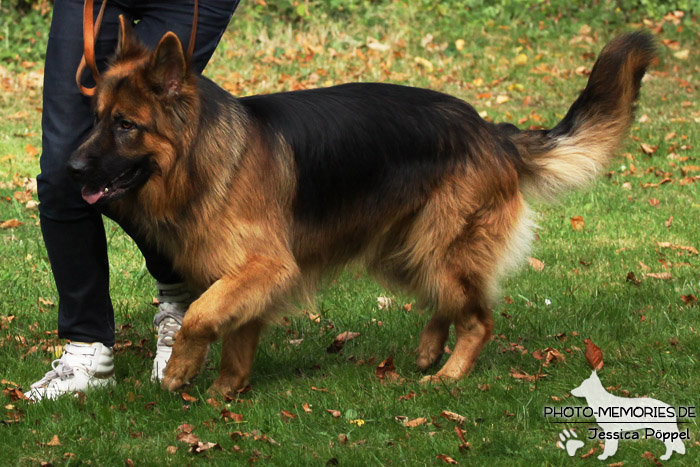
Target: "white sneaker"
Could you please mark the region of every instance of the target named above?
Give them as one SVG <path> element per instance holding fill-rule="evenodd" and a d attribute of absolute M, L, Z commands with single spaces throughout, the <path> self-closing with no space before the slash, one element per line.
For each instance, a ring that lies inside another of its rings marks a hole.
<path fill-rule="evenodd" d="M 159 283 L 157 284 L 159 291 L 158 299 L 159 305 L 159 311 L 155 316 L 153 322 L 158 331 L 158 336 L 156 354 L 154 359 L 151 377 L 152 382 L 162 381 L 165 368 L 171 356 L 175 333 L 181 328 L 183 319 L 188 308 L 192 301 L 191 294 L 184 283 L 168 284 Z"/>
<path fill-rule="evenodd" d="M 52 362 L 52 370 L 46 373 L 42 379 L 31 385 L 28 397 L 37 402 L 43 399 L 55 399 L 64 394 L 87 390 L 90 388 L 107 386 L 114 383 L 113 349 L 100 343 L 84 343 L 74 342 L 65 344 L 62 356 Z"/>

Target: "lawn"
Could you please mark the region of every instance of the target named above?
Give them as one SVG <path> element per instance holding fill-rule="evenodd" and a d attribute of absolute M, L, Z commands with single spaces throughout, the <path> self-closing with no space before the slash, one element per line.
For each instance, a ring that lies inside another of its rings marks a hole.
<path fill-rule="evenodd" d="M 155 340 L 152 326 L 154 286 L 134 245 L 114 224 L 107 222 L 113 296 L 117 321 L 116 384 L 113 388 L 39 404 L 28 403 L 19 394 L 46 372 L 62 343 L 56 337 L 56 292 L 40 233 L 34 179 L 39 170 L 41 146 L 41 52 L 48 30 L 48 16 L 33 12 L 21 20 L 3 19 L 0 70 L 0 285 L 3 291 L 0 303 L 0 462 L 9 465 L 157 465 L 267 463 L 274 465 L 328 465 L 441 464 L 452 461 L 465 465 L 654 465 L 665 448 L 656 440 L 622 441 L 616 455 L 603 463 L 595 458 L 603 451 L 600 442 L 585 438 L 593 422 L 558 424 L 543 416 L 545 407 L 586 406 L 569 392 L 591 374 L 584 355 L 586 337 L 603 350 L 604 366 L 597 374 L 612 394 L 628 397 L 650 396 L 676 406 L 697 406 L 700 381 L 700 255 L 700 99 L 700 21 L 692 12 L 624 11 L 608 0 L 583 8 L 576 2 L 537 2 L 519 9 L 467 9 L 476 1 L 415 2 L 347 0 L 273 9 L 262 2 L 243 2 L 205 73 L 236 96 L 317 87 L 352 81 L 380 81 L 427 87 L 455 95 L 473 104 L 484 118 L 529 127 L 555 126 L 580 91 L 601 47 L 618 33 L 641 28 L 651 30 L 659 41 L 659 60 L 644 80 L 636 121 L 610 169 L 590 189 L 568 195 L 555 205 L 536 205 L 538 228 L 531 261 L 502 285 L 502 299 L 494 309 L 495 331 L 470 376 L 455 384 L 420 385 L 413 352 L 426 317 L 409 297 L 384 290 L 362 273 L 346 270 L 319 293 L 316 310 L 305 310 L 267 332 L 259 347 L 249 390 L 232 400 L 211 399 L 205 392 L 216 376 L 220 348 L 214 347 L 205 370 L 183 395 L 164 392 L 148 380 Z M 698 420 L 688 416 L 681 427 L 690 429 L 686 455 L 673 454 L 670 464 L 696 466 L 700 451 Z M 573 459 L 555 445 L 563 428 L 575 427 L 584 444 Z M 332 353 L 335 337 L 346 330 L 360 334 Z M 377 369 L 391 356 L 396 370 Z"/>

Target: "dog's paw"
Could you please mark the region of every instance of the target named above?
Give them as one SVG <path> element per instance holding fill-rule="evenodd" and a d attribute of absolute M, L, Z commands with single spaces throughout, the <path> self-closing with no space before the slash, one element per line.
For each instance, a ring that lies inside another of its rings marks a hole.
<path fill-rule="evenodd" d="M 459 379 L 444 375 L 437 374 L 433 375 L 428 375 L 420 379 L 420 384 L 428 385 L 431 384 L 439 384 L 452 383 L 457 381 Z"/>
<path fill-rule="evenodd" d="M 440 361 L 444 351 L 432 351 L 428 350 L 418 349 L 418 356 L 416 360 L 416 364 L 421 371 L 425 371 L 437 365 Z"/>
<path fill-rule="evenodd" d="M 571 431 L 564 429 L 559 435 L 560 441 L 556 442 L 558 447 L 565 450 L 570 457 L 573 457 L 576 453 L 577 450 L 581 448 L 584 444 L 584 442 L 578 439 L 576 434 L 573 430 Z"/>

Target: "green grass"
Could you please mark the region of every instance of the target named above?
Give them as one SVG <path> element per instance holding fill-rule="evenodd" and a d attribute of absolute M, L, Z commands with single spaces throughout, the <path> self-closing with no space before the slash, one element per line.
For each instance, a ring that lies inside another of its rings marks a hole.
<path fill-rule="evenodd" d="M 605 386 L 620 386 L 612 393 L 655 397 L 675 405 L 696 405 L 700 373 L 700 306 L 684 304 L 681 295 L 700 295 L 700 257 L 687 251 L 660 247 L 657 241 L 699 248 L 700 180 L 683 186 L 681 167 L 700 165 L 700 112 L 697 93 L 700 65 L 698 20 L 688 13 L 679 25 L 653 17 L 645 24 L 670 44 L 660 46 L 660 62 L 645 80 L 636 121 L 619 156 L 592 189 L 569 195 L 556 205 L 538 207 L 538 240 L 531 255 L 546 263 L 542 272 L 526 267 L 503 284 L 504 301 L 494 309 L 496 338 L 484 350 L 471 376 L 454 385 L 420 386 L 412 352 L 426 316 L 401 307 L 412 300 L 383 290 L 365 276 L 346 271 L 318 296 L 319 324 L 302 315 L 268 331 L 260 345 L 251 382 L 254 389 L 224 407 L 244 417 L 240 424 L 221 417 L 223 407 L 207 404 L 205 391 L 215 377 L 219 351 L 215 346 L 206 369 L 187 392 L 199 400 L 186 403 L 179 395 L 166 393 L 148 381 L 155 340 L 151 324 L 155 289 L 132 242 L 113 223 L 108 223 L 113 295 L 117 318 L 117 386 L 79 399 L 65 398 L 53 403 L 31 404 L 4 396 L 0 421 L 20 412 L 19 422 L 0 425 L 0 462 L 10 465 L 63 464 L 122 465 L 129 458 L 137 465 L 227 464 L 257 460 L 276 465 L 323 464 L 334 458 L 342 465 L 441 464 L 436 455 L 445 454 L 466 465 L 562 465 L 569 458 L 554 445 L 562 426 L 545 422 L 542 407 L 585 403 L 565 396 L 589 374 L 582 351 L 589 336 L 603 351 L 606 365 L 599 373 Z M 557 123 L 586 81 L 576 68 L 592 66 L 595 54 L 616 34 L 643 26 L 640 14 L 618 11 L 604 0 L 599 6 L 581 9 L 572 5 L 558 20 L 550 7 L 531 8 L 509 21 L 428 8 L 420 3 L 357 3 L 353 13 L 313 10 L 309 16 L 292 23 L 268 17 L 249 1 L 240 8 L 206 73 L 239 95 L 333 84 L 348 81 L 387 81 L 439 89 L 466 99 L 491 120 L 549 127 Z M 0 220 L 19 219 L 21 227 L 0 230 L 0 376 L 2 389 L 16 387 L 25 390 L 49 368 L 56 340 L 56 308 L 57 298 L 35 211 L 13 197 L 40 170 L 34 148 L 40 148 L 40 89 L 32 82 L 36 67 L 0 69 L 2 116 L 0 136 Z M 663 454 L 661 442 L 621 442 L 618 453 L 604 464 L 593 457 L 571 461 L 583 465 L 654 465 L 643 453 Z M 191 424 L 198 438 L 221 446 L 196 455 L 175 438 L 182 423 Z M 686 456 L 673 455 L 673 465 L 695 465 L 700 450 L 697 420 L 691 420 Z M 472 449 L 461 453 L 453 422 L 439 416 L 444 409 L 466 416 L 465 437 Z M 401 383 L 384 383 L 375 376 L 376 365 L 393 354 Z M 335 336 L 342 331 L 361 332 L 338 355 L 325 352 Z M 551 346 L 567 358 L 546 368 L 531 353 Z M 548 376 L 533 383 L 512 378 L 510 368 Z M 410 429 L 394 420 L 398 416 L 428 418 L 425 424 Z M 379 311 L 376 297 L 393 296 L 396 306 Z M 256 430 L 278 443 L 232 435 Z M 569 219 L 582 215 L 585 227 L 574 232 Z M 641 152 L 640 142 L 659 147 L 651 156 Z M 670 280 L 653 279 L 643 274 L 669 272 Z M 673 181 L 654 188 L 642 187 L 668 177 Z M 642 281 L 637 286 L 625 279 L 629 271 Z M 280 414 L 285 409 L 297 416 L 287 422 Z M 369 37 L 388 47 L 368 47 Z M 588 440 L 579 455 L 598 445 Z M 416 56 L 429 61 L 433 68 L 415 62 Z M 512 342 L 529 351 L 510 351 Z M 340 410 L 341 416 L 334 419 L 326 410 Z M 460 38 L 466 42 L 461 51 L 454 43 Z M 516 64 L 521 53 L 527 57 L 526 64 Z M 55 434 L 61 445 L 47 445 Z M 413 390 L 414 398 L 398 400 Z"/>

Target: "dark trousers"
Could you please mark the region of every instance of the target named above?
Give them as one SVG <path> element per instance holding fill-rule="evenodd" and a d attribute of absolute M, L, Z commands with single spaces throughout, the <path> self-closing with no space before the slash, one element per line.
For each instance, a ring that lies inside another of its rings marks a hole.
<path fill-rule="evenodd" d="M 82 0 L 55 0 L 54 8 L 46 56 L 43 100 L 41 174 L 37 177 L 41 228 L 59 296 L 58 337 L 85 342 L 100 342 L 109 346 L 114 345 L 114 315 L 109 293 L 109 272 L 106 238 L 101 214 L 83 200 L 78 185 L 69 178 L 66 168 L 67 159 L 83 140 L 91 128 L 93 120 L 90 99 L 79 93 L 74 78 L 82 53 Z M 136 22 L 134 28 L 140 39 L 152 49 L 167 31 L 176 32 L 186 49 L 189 39 L 193 17 L 193 0 L 106 0 L 107 6 L 95 48 L 98 67 L 104 69 L 117 44 L 120 14 Z M 213 53 L 237 5 L 239 0 L 201 0 L 195 49 L 193 60 L 195 70 L 201 72 Z M 134 233 L 126 218 L 119 223 L 135 241 L 145 258 L 148 270 L 158 281 L 166 283 L 180 282 L 180 278 L 172 269 L 170 262 Z M 85 73 L 84 84 L 91 84 L 89 73 Z M 97 16 L 99 0 L 94 9 Z"/>

